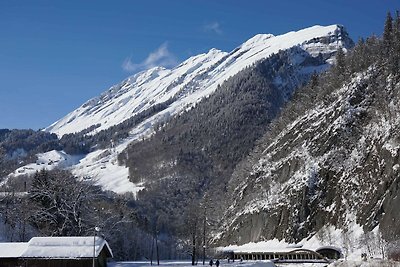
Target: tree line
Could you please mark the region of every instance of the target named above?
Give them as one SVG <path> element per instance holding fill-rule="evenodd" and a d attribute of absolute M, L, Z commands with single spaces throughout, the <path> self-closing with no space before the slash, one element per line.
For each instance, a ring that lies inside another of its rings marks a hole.
<path fill-rule="evenodd" d="M 100 235 L 104 236 L 112 248 L 115 258 L 123 260 L 155 259 L 156 254 L 155 247 L 159 247 L 158 257 L 162 259 L 169 258 L 187 258 L 186 248 L 180 248 L 175 245 L 179 242 L 170 237 L 160 234 L 160 230 L 154 229 L 153 221 L 157 220 L 159 225 L 162 217 L 152 218 L 147 221 L 141 219 L 139 206 L 132 194 L 118 195 L 111 192 L 104 192 L 91 181 L 81 180 L 68 171 L 60 170 L 49 171 L 44 170 L 36 172 L 33 176 L 25 179 L 27 190 L 27 194 L 20 194 L 24 189 L 22 183 L 10 181 L 8 188 L 0 197 L 0 232 L 5 235 L 6 240 L 16 242 L 27 241 L 34 236 L 92 236 L 95 227 L 100 227 Z M 154 238 L 154 230 L 158 233 L 156 241 Z"/>

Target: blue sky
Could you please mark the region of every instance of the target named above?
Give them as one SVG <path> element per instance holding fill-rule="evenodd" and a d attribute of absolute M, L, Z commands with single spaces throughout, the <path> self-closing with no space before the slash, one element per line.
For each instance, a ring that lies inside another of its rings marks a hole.
<path fill-rule="evenodd" d="M 49 125 L 81 105 L 87 100 L 99 94 L 137 71 L 156 65 L 171 66 L 193 55 L 205 52 L 214 47 L 228 52 L 258 33 L 272 33 L 276 35 L 318 24 L 322 25 L 341 24 L 345 26 L 354 40 L 374 34 L 381 34 L 387 11 L 393 12 L 400 7 L 398 0 L 338 0 L 334 1 L 314 0 L 293 1 L 241 0 L 148 0 L 144 1 L 122 0 L 109 1 L 79 0 L 52 0 L 46 1 L 36 0 L 1 0 L 0 8 L 0 128 L 26 128 L 39 129 Z"/>

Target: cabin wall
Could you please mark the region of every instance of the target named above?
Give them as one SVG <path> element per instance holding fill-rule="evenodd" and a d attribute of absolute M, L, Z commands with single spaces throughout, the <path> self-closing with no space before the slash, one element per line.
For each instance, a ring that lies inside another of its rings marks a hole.
<path fill-rule="evenodd" d="M 105 250 L 103 249 L 100 253 L 98 257 L 98 267 L 107 267 L 107 254 Z"/>
<path fill-rule="evenodd" d="M 93 260 L 91 259 L 27 259 L 23 261 L 27 265 L 23 265 L 21 266 L 38 267 L 92 267 Z M 100 266 L 99 265 L 96 259 L 96 267 Z"/>
<path fill-rule="evenodd" d="M 0 267 L 12 267 L 19 266 L 18 261 L 17 259 L 11 258 L 2 258 L 4 259 L 0 259 Z"/>
<path fill-rule="evenodd" d="M 10 258 L 4 259 L 0 259 L 0 267 L 22 267 L 26 266 L 33 267 L 92 267 L 93 263 L 92 259 L 22 259 Z M 106 253 L 102 253 L 95 261 L 95 267 L 107 267 L 107 262 Z"/>

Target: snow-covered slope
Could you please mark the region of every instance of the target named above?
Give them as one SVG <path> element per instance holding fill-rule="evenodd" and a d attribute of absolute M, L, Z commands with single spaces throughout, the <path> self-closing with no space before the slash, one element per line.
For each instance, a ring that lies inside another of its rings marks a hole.
<path fill-rule="evenodd" d="M 52 150 L 44 153 L 37 154 L 37 158 L 36 162 L 28 164 L 24 166 L 20 167 L 10 174 L 1 182 L 0 181 L 0 186 L 6 184 L 10 178 L 14 178 L 19 176 L 28 175 L 32 175 L 41 170 L 46 170 L 61 169 L 59 168 L 65 169 L 75 165 L 79 163 L 80 159 L 84 157 L 83 155 L 70 155 L 62 151 Z"/>
<path fill-rule="evenodd" d="M 299 45 L 313 56 L 323 55 L 328 56 L 342 46 L 346 46 L 345 32 L 341 26 L 333 25 L 329 26 L 315 26 L 295 32 L 291 32 L 278 36 L 274 36 L 270 34 L 260 34 L 250 39 L 229 53 L 223 52 L 212 48 L 208 53 L 198 55 L 190 58 L 171 70 L 158 67 L 133 75 L 121 83 L 114 86 L 100 96 L 90 100 L 66 116 L 45 129 L 59 135 L 81 131 L 93 125 L 99 125 L 95 131 L 106 129 L 148 109 L 153 106 L 171 99 L 175 100 L 164 113 L 171 115 L 175 114 L 187 106 L 210 94 L 225 80 L 246 67 L 279 51 Z"/>

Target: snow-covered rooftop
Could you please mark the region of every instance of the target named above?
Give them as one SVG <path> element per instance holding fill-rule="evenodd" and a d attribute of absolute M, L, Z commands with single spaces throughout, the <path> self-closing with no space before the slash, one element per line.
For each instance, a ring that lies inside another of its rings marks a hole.
<path fill-rule="evenodd" d="M 237 245 L 233 245 L 222 248 L 222 251 L 226 251 L 243 252 L 247 253 L 248 252 L 289 252 L 300 248 L 307 249 L 315 249 L 315 247 L 311 247 L 308 243 L 307 246 L 303 246 L 303 244 L 290 244 L 283 241 L 280 241 L 276 239 L 272 239 L 274 240 L 270 240 L 263 242 L 259 242 L 255 243 L 251 242 L 240 246 Z"/>
<path fill-rule="evenodd" d="M 12 243 L 0 243 L 0 258 L 17 258 L 21 256 L 22 254 L 26 249 L 28 245 L 28 243 L 19 243 L 16 242 Z"/>
<path fill-rule="evenodd" d="M 56 258 L 60 259 L 67 258 L 93 258 L 94 246 L 95 243 L 95 251 L 94 256 L 98 257 L 101 251 L 106 247 L 107 254 L 112 257 L 113 255 L 107 241 L 100 237 L 96 237 L 94 242 L 94 236 L 89 236 L 85 237 L 35 237 L 26 243 L 0 243 L 0 258 Z"/>

